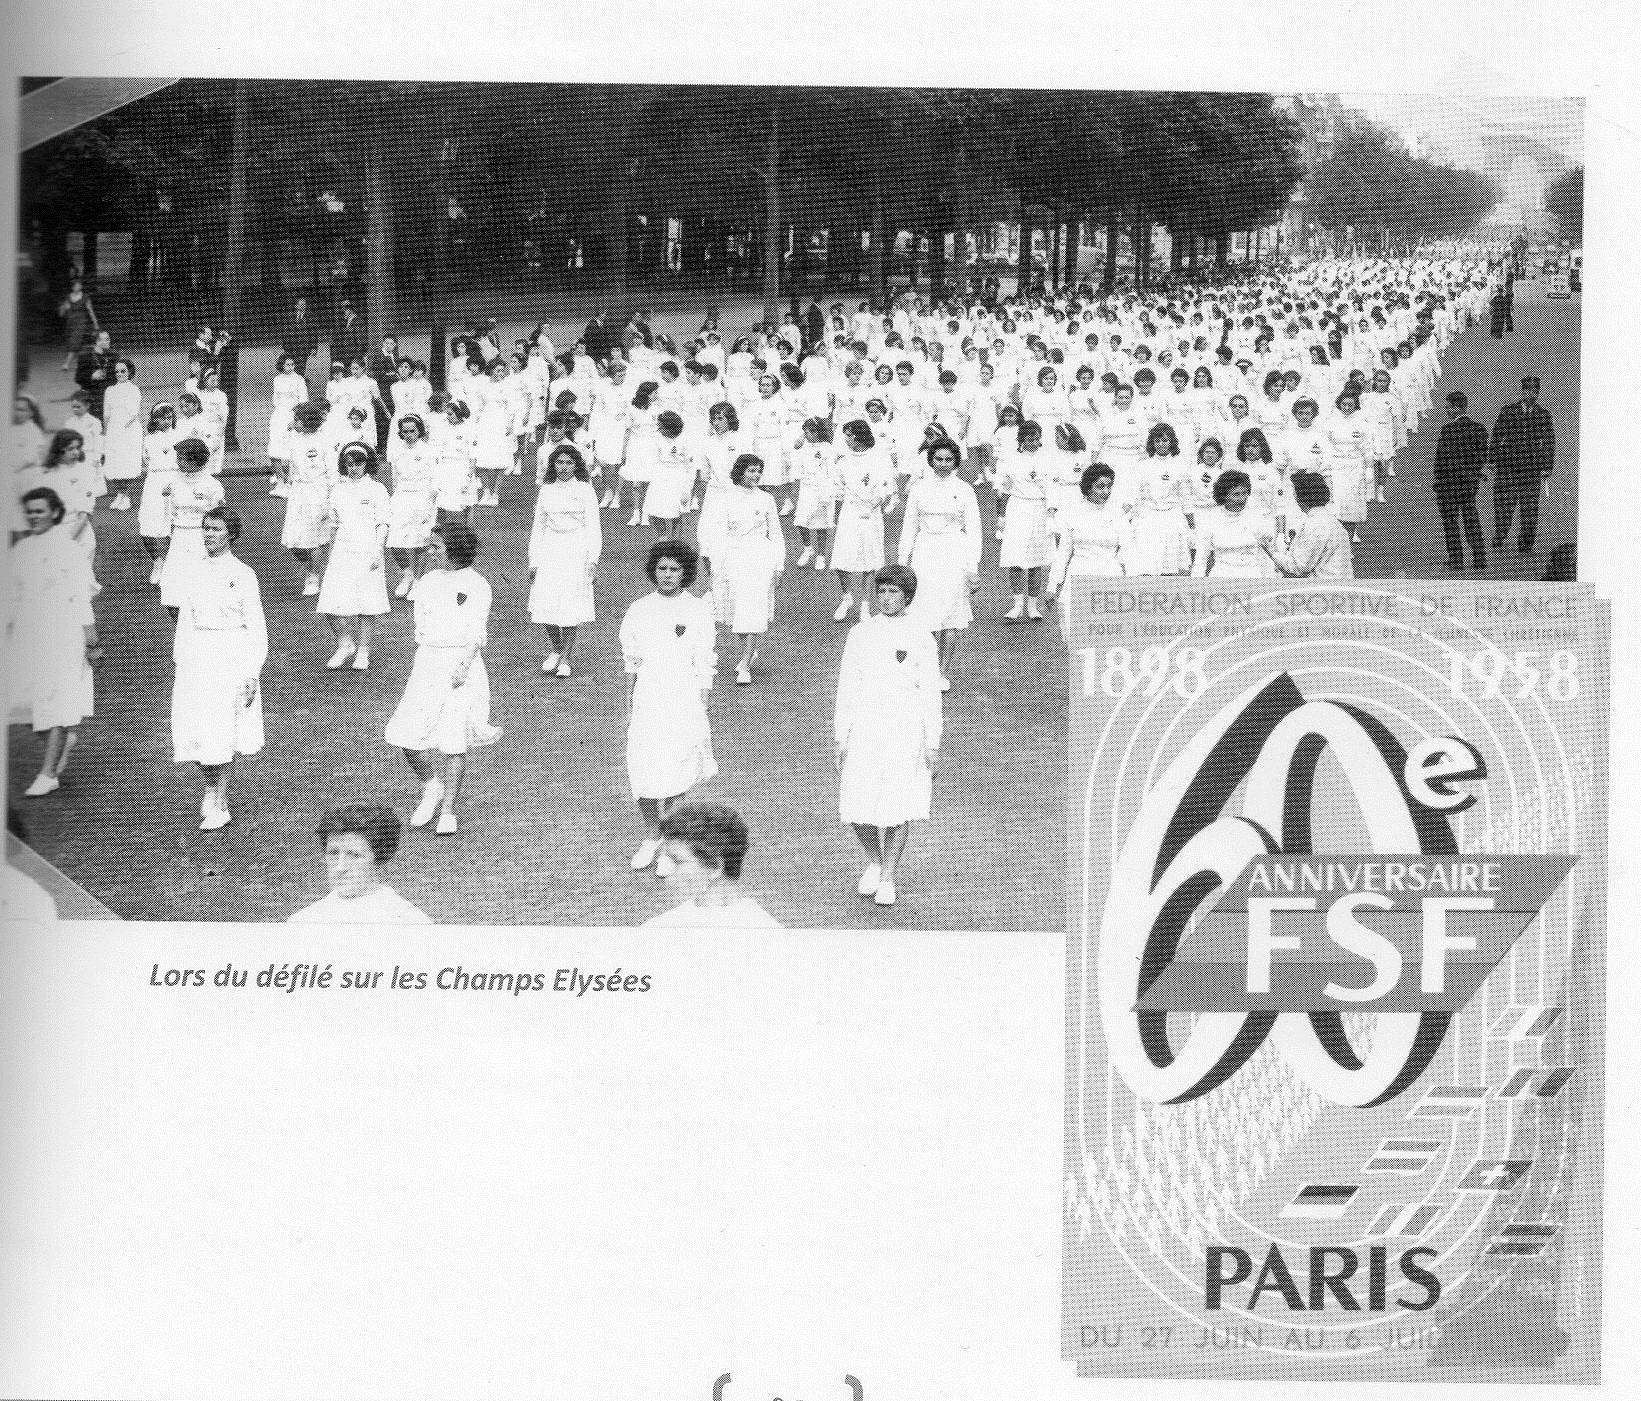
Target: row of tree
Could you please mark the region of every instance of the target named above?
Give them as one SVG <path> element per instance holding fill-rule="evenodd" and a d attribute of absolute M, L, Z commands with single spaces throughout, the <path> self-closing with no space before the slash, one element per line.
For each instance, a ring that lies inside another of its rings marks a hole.
<path fill-rule="evenodd" d="M 1545 207 L 1556 220 L 1561 236 L 1575 243 L 1582 243 L 1584 192 L 1584 165 L 1578 165 L 1566 171 L 1551 183 L 1545 193 Z"/>
<path fill-rule="evenodd" d="M 1104 283 L 1113 283 L 1125 233 L 1140 280 L 1150 275 L 1152 227 L 1169 229 L 1175 266 L 1225 258 L 1231 235 L 1273 222 L 1302 175 L 1300 128 L 1265 95 L 953 89 L 863 89 L 186 80 L 24 154 L 21 210 L 49 290 L 59 291 L 69 276 L 68 234 L 130 233 L 127 287 L 151 287 L 238 321 L 248 294 L 273 299 L 288 282 L 322 281 L 337 254 L 363 267 L 371 332 L 393 322 L 396 299 L 410 292 L 442 293 L 455 282 L 494 284 L 516 268 L 594 280 L 615 311 L 625 310 L 630 280 L 649 284 L 660 271 L 761 281 L 768 316 L 810 273 L 811 249 L 825 249 L 827 283 L 883 295 L 897 238 L 926 242 L 930 280 L 945 281 L 946 235 L 966 256 L 972 232 L 1003 221 L 1019 223 L 1022 263 L 1044 229 L 1049 283 L 1073 279 L 1084 231 L 1104 227 Z M 1475 176 L 1396 158 L 1362 126 L 1312 183 L 1314 215 L 1322 224 L 1437 229 L 1428 209 L 1442 201 L 1441 229 L 1466 226 L 1491 202 Z M 1374 190 L 1371 204 L 1351 203 L 1345 181 Z"/>
<path fill-rule="evenodd" d="M 1473 228 L 1498 202 L 1499 192 L 1493 182 L 1477 172 L 1414 157 L 1395 133 L 1362 117 L 1345 121 L 1329 158 L 1316 164 L 1305 183 L 1309 218 L 1336 235 L 1374 246 L 1413 246 L 1426 239 L 1458 236 Z"/>

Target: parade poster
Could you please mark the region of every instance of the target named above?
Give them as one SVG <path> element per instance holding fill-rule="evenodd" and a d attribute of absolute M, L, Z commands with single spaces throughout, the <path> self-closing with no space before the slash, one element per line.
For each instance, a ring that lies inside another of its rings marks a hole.
<path fill-rule="evenodd" d="M 1072 707 L 1063 1351 L 1082 1376 L 1594 1383 L 1599 1373 L 1607 611 L 1586 586 L 1406 582 L 1143 581 L 1092 579 L 1069 591 Z"/>

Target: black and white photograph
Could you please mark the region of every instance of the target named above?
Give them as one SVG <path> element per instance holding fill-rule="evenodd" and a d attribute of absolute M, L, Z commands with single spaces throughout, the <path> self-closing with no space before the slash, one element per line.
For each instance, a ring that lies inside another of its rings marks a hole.
<path fill-rule="evenodd" d="M 34 78 L 23 80 L 12 540 L 10 798 L 35 850 L 116 917 L 280 921 L 326 893 L 317 856 L 337 809 L 380 806 L 403 824 L 392 871 L 406 910 L 440 922 L 638 924 L 684 907 L 798 927 L 1043 929 L 1059 918 L 1068 657 L 1059 596 L 1089 578 L 1576 577 L 1583 113 L 1580 100 L 1499 96 L 1460 63 L 1439 95 L 273 80 Z M 726 809 L 748 836 L 733 878 L 679 899 L 672 872 L 721 859 L 665 834 L 671 812 Z"/>

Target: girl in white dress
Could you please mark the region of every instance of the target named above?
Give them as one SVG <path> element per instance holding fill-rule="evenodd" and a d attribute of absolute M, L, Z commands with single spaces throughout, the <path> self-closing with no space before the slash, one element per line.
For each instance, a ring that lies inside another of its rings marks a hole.
<path fill-rule="evenodd" d="M 1115 472 L 1114 499 L 1121 508 L 1131 509 L 1137 500 L 1145 457 L 1145 443 L 1151 425 L 1143 411 L 1136 406 L 1133 385 L 1120 382 L 1115 389 L 1111 410 L 1104 418 L 1101 457 Z"/>
<path fill-rule="evenodd" d="M 1334 513 L 1349 533 L 1353 544 L 1359 543 L 1358 528 L 1367 518 L 1373 470 L 1369 449 L 1371 435 L 1369 425 L 1361 413 L 1359 396 L 1348 388 L 1335 399 L 1335 413 L 1322 423 L 1329 451 L 1328 476 Z"/>
<path fill-rule="evenodd" d="M 231 769 L 237 756 L 259 753 L 265 741 L 259 675 L 267 657 L 268 641 L 257 576 L 230 549 L 242 530 L 239 515 L 223 505 L 208 510 L 200 523 L 203 557 L 178 573 L 177 620 L 173 644 L 175 670 L 171 714 L 174 762 L 197 764 L 206 786 L 201 806 L 200 830 L 216 830 L 231 821 L 228 798 Z M 179 444 L 179 461 L 195 456 Z M 201 455 L 196 470 L 202 477 L 206 458 Z M 220 483 L 207 476 L 204 481 L 220 490 Z"/>
<path fill-rule="evenodd" d="M 205 430 L 202 436 L 212 454 L 208 470 L 213 477 L 221 474 L 225 460 L 225 438 L 228 409 L 227 395 L 220 389 L 220 376 L 215 368 L 207 368 L 201 373 L 199 394 Z"/>
<path fill-rule="evenodd" d="M 1252 427 L 1243 433 L 1237 447 L 1237 466 L 1250 477 L 1251 489 L 1249 509 L 1268 518 L 1274 538 L 1285 539 L 1291 499 L 1282 472 L 1273 464 L 1273 453 L 1261 430 Z"/>
<path fill-rule="evenodd" d="M 379 465 L 373 448 L 360 441 L 345 446 L 340 454 L 339 479 L 332 487 L 328 505 L 335 532 L 315 612 L 328 618 L 338 646 L 325 665 L 335 671 L 352 659 L 353 670 L 368 671 L 374 619 L 390 612 L 382 554 L 388 542 L 392 510 L 387 489 L 375 478 Z"/>
<path fill-rule="evenodd" d="M 392 402 L 392 413 L 389 426 L 388 441 L 390 446 L 398 440 L 398 424 L 408 415 L 414 415 L 425 420 L 433 388 L 428 380 L 426 362 L 401 356 L 396 366 L 397 379 L 390 385 L 389 397 Z"/>
<path fill-rule="evenodd" d="M 281 353 L 272 387 L 272 402 L 268 431 L 268 454 L 271 486 L 270 494 L 281 498 L 288 494 L 290 438 L 293 428 L 293 410 L 308 399 L 308 388 L 305 378 L 295 372 L 296 358 L 288 353 Z"/>
<path fill-rule="evenodd" d="M 841 600 L 833 616 L 836 622 L 846 621 L 855 601 L 855 576 L 859 576 L 860 616 L 865 619 L 869 612 L 869 578 L 885 564 L 884 508 L 895 496 L 895 473 L 885 448 L 879 445 L 868 421 L 853 420 L 842 427 L 844 446 L 837 457 L 840 479 L 840 502 L 831 564 L 841 586 Z"/>
<path fill-rule="evenodd" d="M 744 445 L 739 429 L 738 409 L 726 401 L 713 404 L 708 415 L 709 431 L 699 445 L 696 466 L 698 474 L 704 483 L 703 502 L 697 524 L 697 540 L 701 556 L 711 562 L 721 555 L 723 544 L 722 523 L 731 485 L 729 475 L 733 463 L 741 455 Z"/>
<path fill-rule="evenodd" d="M 662 856 L 657 858 L 658 871 L 665 865 L 669 895 L 687 897 L 671 910 L 645 921 L 645 927 L 678 928 L 778 928 L 780 924 L 753 899 L 740 893 L 739 883 L 744 857 L 750 844 L 746 824 L 730 808 L 714 803 L 681 803 L 661 820 Z"/>
<path fill-rule="evenodd" d="M 84 440 L 76 430 L 63 428 L 53 435 L 43 463 L 37 469 L 28 469 L 16 475 L 13 488 L 18 497 L 36 485 L 51 488 L 66 512 L 58 529 L 79 547 L 90 565 L 95 564 L 96 538 L 92 523 L 96 499 L 94 472 L 84 457 Z M 19 519 L 16 527 L 23 532 L 30 530 L 25 520 Z M 16 507 L 21 516 L 20 498 Z"/>
<path fill-rule="evenodd" d="M 791 432 L 787 404 L 781 392 L 782 380 L 777 373 L 764 373 L 757 379 L 757 397 L 749 402 L 742 416 L 743 433 L 748 441 L 748 451 L 765 463 L 764 488 L 781 504 L 782 489 L 786 483 L 785 454 Z"/>
<path fill-rule="evenodd" d="M 1146 460 L 1137 473 L 1140 478 L 1133 515 L 1135 543 L 1133 574 L 1158 576 L 1185 575 L 1191 568 L 1190 525 L 1186 514 L 1192 503 L 1189 470 L 1181 460 L 1177 438 L 1169 424 L 1157 424 L 1146 437 Z"/>
<path fill-rule="evenodd" d="M 621 470 L 622 482 L 634 486 L 632 515 L 627 522 L 628 527 L 644 526 L 647 509 L 645 499 L 655 465 L 660 434 L 658 421 L 661 410 L 657 402 L 660 384 L 652 379 L 641 382 L 626 410 L 625 462 Z"/>
<path fill-rule="evenodd" d="M 695 550 L 682 540 L 660 540 L 651 545 L 644 570 L 655 590 L 630 604 L 618 632 L 628 680 L 626 762 L 630 785 L 646 835 L 630 862 L 633 871 L 647 869 L 661 853 L 660 820 L 692 787 L 716 774 L 706 702 L 714 681 L 716 624 L 710 603 L 688 592 L 699 560 Z"/>
<path fill-rule="evenodd" d="M 411 827 L 425 827 L 437 815 L 436 834 L 449 836 L 459 830 L 455 806 L 466 772 L 468 751 L 496 742 L 503 732 L 490 722 L 490 686 L 482 652 L 487 643 L 492 594 L 489 583 L 471 567 L 478 549 L 478 538 L 466 524 L 453 520 L 436 525 L 427 547 L 430 569 L 419 579 L 414 604 L 416 653 L 403 697 L 385 729 L 385 742 L 400 749 L 422 786 L 420 801 L 410 820 Z M 442 777 L 430 755 L 435 751 L 445 758 Z"/>
<path fill-rule="evenodd" d="M 225 494 L 220 480 L 208 474 L 209 449 L 201 439 L 191 437 L 180 440 L 172 451 L 178 470 L 159 488 L 169 504 L 171 535 L 160 580 L 160 600 L 175 620 L 185 592 L 186 576 L 207 555 L 202 530 L 205 515 L 224 504 Z"/>
<path fill-rule="evenodd" d="M 129 492 L 141 476 L 143 428 L 141 393 L 136 383 L 136 366 L 129 358 L 122 358 L 114 364 L 114 382 L 105 393 L 103 401 L 103 441 L 104 451 L 103 474 L 115 497 L 109 508 L 121 511 L 131 509 L 133 503 Z"/>
<path fill-rule="evenodd" d="M 890 565 L 876 572 L 874 581 L 879 611 L 851 628 L 842 656 L 834 713 L 835 764 L 839 774 L 839 818 L 852 827 L 869 860 L 856 891 L 884 907 L 896 903 L 898 871 L 912 820 L 928 820 L 942 734 L 941 676 L 936 642 L 926 626 L 905 613 L 918 591 L 917 575 L 903 565 Z"/>
<path fill-rule="evenodd" d="M 294 429 L 290 438 L 290 475 L 281 542 L 305 569 L 303 596 L 317 596 L 320 588 L 320 569 L 314 554 L 329 544 L 333 533 L 327 504 L 334 472 L 332 435 L 326 431 L 326 415 L 324 406 L 307 401 L 293 409 Z"/>
<path fill-rule="evenodd" d="M 477 452 L 474 467 L 478 480 L 478 493 L 475 505 L 481 507 L 499 507 L 499 484 L 501 477 L 509 472 L 514 464 L 517 447 L 514 415 L 515 397 L 508 387 L 509 371 L 506 363 L 498 359 L 490 365 L 483 397 L 475 409 L 471 429 Z M 475 405 L 471 397 L 468 405 Z"/>
<path fill-rule="evenodd" d="M 414 587 L 419 566 L 436 520 L 439 464 L 436 451 L 427 439 L 425 420 L 417 413 L 407 413 L 399 418 L 388 458 L 393 480 L 388 548 L 401 571 L 393 596 L 406 598 Z"/>
<path fill-rule="evenodd" d="M 1133 530 L 1127 513 L 1113 501 L 1115 472 L 1108 464 L 1098 463 L 1087 467 L 1081 477 L 1078 503 L 1065 511 L 1058 551 L 1045 594 L 1052 602 L 1073 579 L 1123 576 L 1129 572 L 1135 548 Z M 1062 634 L 1069 641 L 1069 609 L 1062 609 L 1059 615 Z"/>
<path fill-rule="evenodd" d="M 688 506 L 694 487 L 694 471 L 683 436 L 684 424 L 681 415 L 669 408 L 657 414 L 655 420 L 656 430 L 643 509 L 659 538 L 675 538 L 680 534 L 682 517 Z"/>
<path fill-rule="evenodd" d="M 593 458 L 593 475 L 600 476 L 606 490 L 600 506 L 605 509 L 621 509 L 625 495 L 622 475 L 629 433 L 631 395 L 626 386 L 627 368 L 623 360 L 611 358 L 606 376 L 591 381 L 588 388 L 586 441 Z M 577 366 L 591 363 L 584 356 Z M 635 494 L 632 505 L 639 505 Z"/>
<path fill-rule="evenodd" d="M 435 395 L 430 401 L 430 411 L 441 411 L 443 422 L 434 444 L 437 463 L 435 505 L 438 522 L 457 521 L 466 524 L 476 496 L 476 478 L 474 470 L 477 448 L 470 429 L 470 414 L 465 402 L 447 400 L 439 410 L 440 395 Z"/>
<path fill-rule="evenodd" d="M 1270 555 L 1274 543 L 1271 525 L 1266 517 L 1247 509 L 1252 487 L 1248 475 L 1235 467 L 1218 475 L 1213 492 L 1218 509 L 1199 518 L 1196 555 L 1191 570 L 1193 577 L 1238 578 L 1273 578 L 1277 572 Z"/>
<path fill-rule="evenodd" d="M 138 530 L 145 550 L 152 562 L 149 584 L 154 585 L 160 583 L 171 534 L 171 511 L 169 494 L 163 490 L 176 474 L 175 445 L 182 439 L 175 410 L 170 404 L 162 402 L 151 409 L 143 444 L 143 469 L 145 484 L 138 510 Z"/>
<path fill-rule="evenodd" d="M 802 425 L 803 441 L 794 448 L 796 473 L 799 486 L 794 522 L 803 546 L 795 566 L 801 570 L 812 562 L 817 572 L 826 570 L 829 539 L 834 528 L 841 487 L 837 451 L 832 442 L 829 420 L 821 417 L 810 417 Z"/>
<path fill-rule="evenodd" d="M 90 396 L 81 389 L 70 398 L 70 412 L 61 427 L 80 433 L 83 442 L 86 462 L 94 485 L 94 496 L 99 497 L 106 493 L 107 487 L 102 465 L 104 455 L 101 420 L 89 414 Z"/>
<path fill-rule="evenodd" d="M 1067 421 L 1055 425 L 1047 500 L 1049 511 L 1049 533 L 1057 545 L 1061 529 L 1059 517 L 1080 499 L 1079 488 L 1082 474 L 1089 462 L 1087 445 L 1080 431 L 1073 423 Z"/>
<path fill-rule="evenodd" d="M 41 486 L 23 492 L 21 504 L 29 533 L 10 547 L 11 607 L 8 629 L 9 718 L 12 723 L 25 723 L 46 739 L 41 768 L 24 793 L 25 797 L 40 798 L 58 789 L 67 758 L 77 742 L 77 726 L 93 713 L 93 668 L 102 655 L 92 603 L 96 587 L 85 553 L 63 528 L 64 504 L 53 489 Z"/>
<path fill-rule="evenodd" d="M 957 475 L 961 454 L 954 440 L 937 437 L 924 451 L 929 470 L 910 485 L 898 546 L 899 562 L 913 569 L 917 582 L 915 597 L 908 606 L 908 616 L 928 628 L 936 639 L 941 691 L 949 691 L 959 638 L 972 619 L 971 595 L 979 588 L 983 534 L 978 503 L 972 486 Z"/>
<path fill-rule="evenodd" d="M 775 591 L 779 588 L 785 565 L 785 542 L 773 496 L 760 489 L 765 464 L 753 453 L 739 456 L 730 470 L 731 487 L 723 514 L 721 558 L 715 562 L 711 594 L 717 621 L 737 637 L 742 645 L 736 672 L 736 685 L 751 685 L 757 639 L 766 632 L 772 619 Z"/>
<path fill-rule="evenodd" d="M 1038 598 L 1054 553 L 1047 529 L 1047 496 L 1053 463 L 1043 448 L 1042 428 L 1030 420 L 1019 426 L 1015 450 L 1001 457 L 997 488 L 1009 498 L 999 555 L 999 567 L 1008 571 L 1013 598 L 1011 608 L 1003 615 L 1006 622 L 1043 620 Z"/>
<path fill-rule="evenodd" d="M 595 620 L 594 585 L 602 549 L 599 501 L 580 450 L 566 441 L 550 449 L 545 462 L 546 478 L 538 493 L 528 551 L 530 586 L 528 604 L 531 620 L 546 627 L 551 648 L 542 664 L 542 671 L 564 679 L 572 676 L 571 661 L 579 627 Z"/>

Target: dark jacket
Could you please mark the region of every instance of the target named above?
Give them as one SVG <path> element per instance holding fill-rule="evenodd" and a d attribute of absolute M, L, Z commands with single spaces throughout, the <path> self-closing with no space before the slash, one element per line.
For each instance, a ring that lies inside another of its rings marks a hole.
<path fill-rule="evenodd" d="M 355 317 L 351 323 L 340 319 L 331 341 L 331 361 L 349 364 L 355 357 L 363 361 L 367 360 L 366 338 L 366 326 L 363 318 Z"/>
<path fill-rule="evenodd" d="M 100 418 L 103 410 L 103 397 L 106 391 L 115 381 L 114 366 L 120 357 L 113 349 L 99 353 L 94 347 L 81 352 L 76 363 L 75 383 L 90 396 L 90 411 L 93 416 Z"/>
<path fill-rule="evenodd" d="M 1435 455 L 1433 489 L 1438 496 L 1462 498 L 1475 495 L 1482 471 L 1488 460 L 1489 439 L 1486 427 L 1463 414 L 1441 427 Z"/>
<path fill-rule="evenodd" d="M 1537 403 L 1530 407 L 1518 401 L 1504 406 L 1496 419 L 1489 447 L 1489 461 L 1502 474 L 1547 476 L 1554 470 L 1555 440 L 1552 415 Z"/>
<path fill-rule="evenodd" d="M 317 323 L 310 307 L 300 322 L 296 319 L 294 311 L 284 327 L 281 338 L 281 348 L 286 352 L 301 359 L 311 357 L 317 349 L 319 338 Z"/>
<path fill-rule="evenodd" d="M 588 356 L 596 362 L 602 362 L 608 355 L 610 349 L 616 342 L 616 333 L 606 324 L 595 319 L 588 322 L 583 334 L 582 340 Z"/>

